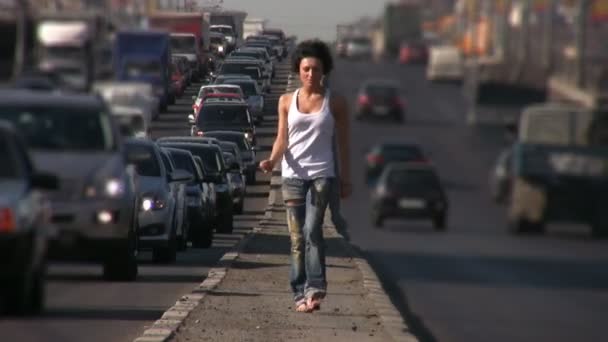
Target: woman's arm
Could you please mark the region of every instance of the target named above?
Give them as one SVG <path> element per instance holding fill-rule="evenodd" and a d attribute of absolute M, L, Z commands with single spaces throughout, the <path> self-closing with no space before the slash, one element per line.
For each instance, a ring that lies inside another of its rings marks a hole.
<path fill-rule="evenodd" d="M 287 119 L 290 102 L 293 94 L 289 93 L 288 94 L 284 94 L 280 97 L 278 105 L 278 122 L 277 135 L 275 139 L 270 157 L 260 163 L 260 168 L 266 172 L 270 172 L 283 156 L 288 144 L 288 132 Z"/>

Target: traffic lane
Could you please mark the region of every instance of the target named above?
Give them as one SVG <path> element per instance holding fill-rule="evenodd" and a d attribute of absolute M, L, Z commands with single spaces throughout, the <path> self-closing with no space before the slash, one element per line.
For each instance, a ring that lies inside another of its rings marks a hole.
<path fill-rule="evenodd" d="M 543 333 L 543 339 L 563 340 L 584 325 L 584 334 L 594 338 L 599 331 L 592 326 L 605 314 L 604 307 L 593 303 L 605 304 L 607 254 L 604 242 L 590 241 L 587 237 L 588 231 L 569 227 L 551 228 L 549 237 L 515 237 L 506 233 L 504 209 L 491 203 L 486 182 L 495 155 L 506 143 L 504 136 L 495 134 L 495 127 L 468 128 L 464 123 L 465 114 L 458 84 L 429 84 L 424 80 L 421 68 L 416 68 L 340 61 L 332 78 L 332 86 L 354 101 L 358 86 L 363 79 L 383 77 L 401 80 L 410 103 L 410 120 L 400 127 L 389 123 L 352 123 L 352 144 L 353 180 L 356 184 L 353 197 L 344 203 L 344 213 L 350 223 L 349 232 L 354 243 L 365 251 L 401 308 L 427 340 L 503 340 L 515 336 L 519 339 L 533 339 Z M 448 233 L 435 233 L 428 221 L 391 222 L 379 231 L 370 226 L 368 191 L 363 184 L 364 154 L 377 138 L 420 141 L 430 153 L 446 185 L 451 204 Z M 559 328 L 552 327 L 551 320 L 559 322 Z M 586 317 L 579 321 L 571 317 Z M 518 315 L 510 315 L 516 309 Z"/>
<path fill-rule="evenodd" d="M 245 203 L 244 214 L 235 216 L 235 230 L 231 235 L 215 234 L 212 249 L 189 249 L 178 254 L 177 263 L 169 265 L 158 265 L 153 263 L 150 252 L 144 251 L 139 255 L 140 265 L 137 282 L 108 282 L 101 279 L 102 268 L 98 265 L 55 263 L 49 264 L 47 291 L 47 309 L 42 316 L 31 318 L 5 317 L 0 322 L 0 335 L 9 340 L 30 341 L 130 341 L 140 335 L 146 325 L 150 325 L 183 294 L 188 293 L 203 281 L 209 269 L 256 224 L 263 216 L 267 203 L 270 176 L 259 173 L 256 184 L 248 186 Z M 165 113 L 161 114 L 160 120 L 154 122 L 152 132 L 154 136 L 184 134 L 180 121 L 185 118 L 180 114 L 189 102 L 183 97 Z M 264 157 L 266 152 L 261 152 L 260 156 Z M 262 127 L 260 131 L 264 132 L 267 128 Z M 267 143 L 262 138 L 262 145 Z"/>

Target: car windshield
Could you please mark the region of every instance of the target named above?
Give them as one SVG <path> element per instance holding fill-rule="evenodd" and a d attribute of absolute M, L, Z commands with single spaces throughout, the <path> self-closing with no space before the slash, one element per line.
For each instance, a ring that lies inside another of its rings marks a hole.
<path fill-rule="evenodd" d="M 0 163 L 3 167 L 0 167 L 0 179 L 14 179 L 19 178 L 19 174 L 17 162 L 15 156 L 10 147 L 8 139 L 5 137 L 0 136 Z"/>
<path fill-rule="evenodd" d="M 389 160 L 400 161 L 408 161 L 419 160 L 424 157 L 421 151 L 418 147 L 413 146 L 399 145 L 388 145 L 383 147 L 381 152 L 385 159 Z"/>
<path fill-rule="evenodd" d="M 221 141 L 226 141 L 236 143 L 241 151 L 248 151 L 250 147 L 244 135 L 228 134 L 208 132 L 205 136 L 210 137 L 216 138 Z"/>
<path fill-rule="evenodd" d="M 254 96 L 258 95 L 256 88 L 254 84 L 250 82 L 232 82 L 228 80 L 224 83 L 236 85 L 240 86 L 243 92 L 246 96 Z"/>
<path fill-rule="evenodd" d="M 173 53 L 195 53 L 196 41 L 196 37 L 192 36 L 171 36 L 171 48 Z"/>
<path fill-rule="evenodd" d="M 8 121 L 14 124 L 26 139 L 28 146 L 34 149 L 64 151 L 82 150 L 87 151 L 107 151 L 115 149 L 114 137 L 109 115 L 93 109 L 40 107 L 6 107 L 0 106 L 0 118 Z"/>
<path fill-rule="evenodd" d="M 439 181 L 437 175 L 433 171 L 427 170 L 398 170 L 392 169 L 387 177 L 387 185 L 389 188 L 393 187 L 398 189 L 411 188 L 427 189 L 432 188 L 439 188 Z"/>
<path fill-rule="evenodd" d="M 211 37 L 210 39 L 210 43 L 213 44 L 222 44 L 224 42 L 224 38 L 220 37 Z"/>
<path fill-rule="evenodd" d="M 214 106 L 205 105 L 202 109 L 197 122 L 199 124 L 216 123 L 243 124 L 248 124 L 249 122 L 247 112 L 247 107 L 245 106 L 225 105 L 227 106 L 219 105 L 212 105 Z"/>
<path fill-rule="evenodd" d="M 126 74 L 130 77 L 136 77 L 144 75 L 161 76 L 161 66 L 159 62 L 155 61 L 136 61 L 126 63 L 125 70 Z"/>
<path fill-rule="evenodd" d="M 370 96 L 375 97 L 389 98 L 390 97 L 396 97 L 398 93 L 397 89 L 395 87 L 388 85 L 368 85 L 365 92 Z"/>
<path fill-rule="evenodd" d="M 242 74 L 250 76 L 254 79 L 260 79 L 259 67 L 250 66 L 245 64 L 235 64 L 227 63 L 222 66 L 221 74 Z"/>
<path fill-rule="evenodd" d="M 160 166 L 158 160 L 155 155 L 153 147 L 144 145 L 136 144 L 131 144 L 127 143 L 126 146 L 127 152 L 135 167 L 137 174 L 144 177 L 161 177 L 161 171 Z"/>
<path fill-rule="evenodd" d="M 211 27 L 210 30 L 212 32 L 216 32 L 221 33 L 225 35 L 232 35 L 233 33 L 233 29 L 230 27 Z"/>
<path fill-rule="evenodd" d="M 195 170 L 192 159 L 187 153 L 182 153 L 175 151 L 170 151 L 171 158 L 173 159 L 176 169 L 181 169 L 191 173 L 191 174 L 196 175 L 197 173 Z"/>

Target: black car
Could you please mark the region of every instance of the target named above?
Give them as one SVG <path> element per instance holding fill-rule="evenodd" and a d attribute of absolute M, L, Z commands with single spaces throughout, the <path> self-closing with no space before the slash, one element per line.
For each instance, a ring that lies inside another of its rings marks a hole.
<path fill-rule="evenodd" d="M 401 99 L 399 92 L 399 86 L 396 82 L 390 81 L 378 80 L 365 82 L 360 88 L 357 103 L 357 119 L 368 119 L 373 117 L 380 119 L 390 119 L 399 122 L 404 121 L 405 109 L 405 101 Z"/>
<path fill-rule="evenodd" d="M 205 171 L 209 177 L 209 180 L 214 183 L 216 192 L 218 215 L 216 222 L 216 231 L 220 233 L 232 234 L 233 229 L 233 199 L 229 188 L 227 174 L 229 169 L 225 164 L 224 158 L 221 149 L 217 146 L 209 144 L 193 143 L 167 142 L 158 142 L 161 147 L 169 147 L 188 150 L 195 156 L 199 156 L 202 160 Z"/>
<path fill-rule="evenodd" d="M 198 136 L 206 136 L 206 131 L 223 130 L 229 130 L 244 133 L 254 147 L 257 143 L 255 133 L 255 127 L 250 114 L 247 103 L 241 100 L 229 101 L 212 99 L 208 99 L 200 109 L 196 117 L 195 127 L 193 135 Z"/>
<path fill-rule="evenodd" d="M 47 258 L 47 237 L 49 233 L 51 215 L 48 203 L 40 190 L 55 190 L 59 183 L 54 175 L 40 173 L 35 170 L 24 142 L 18 133 L 8 123 L 0 122 L 0 192 L 0 271 L 0 302 L 4 302 L 4 309 L 10 314 L 19 314 L 36 313 L 42 310 L 44 306 L 46 256 Z"/>
<path fill-rule="evenodd" d="M 198 248 L 207 248 L 211 247 L 213 239 L 213 226 L 206 220 L 209 211 L 207 207 L 210 203 L 205 203 L 206 199 L 205 194 L 207 184 L 202 171 L 196 163 L 191 152 L 183 149 L 169 148 L 162 148 L 169 153 L 177 169 L 181 169 L 190 173 L 194 176 L 192 181 L 186 184 L 186 200 L 189 224 L 189 233 L 188 240 L 192 241 L 193 247 Z"/>
<path fill-rule="evenodd" d="M 245 167 L 246 183 L 247 185 L 251 185 L 255 184 L 257 167 L 256 156 L 257 148 L 252 146 L 244 133 L 231 131 L 219 130 L 217 131 L 210 131 L 205 133 L 205 137 L 210 138 L 215 138 L 221 141 L 226 141 L 236 143 L 240 150 L 242 159 Z"/>
<path fill-rule="evenodd" d="M 373 147 L 366 156 L 366 179 L 368 184 L 373 183 L 381 174 L 385 166 L 392 162 L 415 162 L 424 164 L 430 162 L 420 146 L 415 143 L 387 142 L 389 143 L 381 143 Z"/>
<path fill-rule="evenodd" d="M 435 169 L 431 166 L 414 163 L 391 163 L 385 168 L 372 192 L 372 211 L 371 216 L 372 224 L 376 227 L 381 227 L 385 219 L 394 217 L 419 219 L 420 218 L 427 218 L 431 219 L 436 230 L 445 230 L 448 207 L 448 200 Z"/>

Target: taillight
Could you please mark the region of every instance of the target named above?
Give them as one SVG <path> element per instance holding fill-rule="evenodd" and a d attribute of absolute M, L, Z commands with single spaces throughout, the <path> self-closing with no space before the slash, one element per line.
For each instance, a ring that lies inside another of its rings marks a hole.
<path fill-rule="evenodd" d="M 3 208 L 1 209 L 0 210 L 0 232 L 11 232 L 15 230 L 16 228 L 16 224 L 13 212 L 10 208 Z"/>
<path fill-rule="evenodd" d="M 370 105 L 370 98 L 366 95 L 360 95 L 358 99 L 358 101 L 359 105 L 364 106 Z"/>
<path fill-rule="evenodd" d="M 367 157 L 367 162 L 370 164 L 376 165 L 378 164 L 382 164 L 384 161 L 383 157 L 381 155 L 373 154 L 369 154 Z"/>
<path fill-rule="evenodd" d="M 197 136 L 203 136 L 204 132 L 203 134 L 203 131 L 199 131 L 201 130 L 197 131 L 196 135 L 197 133 Z"/>

